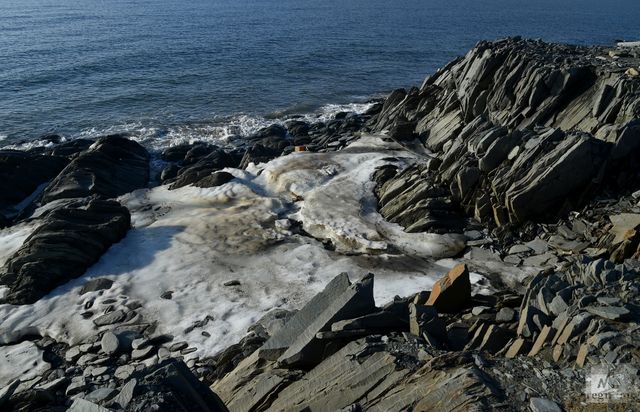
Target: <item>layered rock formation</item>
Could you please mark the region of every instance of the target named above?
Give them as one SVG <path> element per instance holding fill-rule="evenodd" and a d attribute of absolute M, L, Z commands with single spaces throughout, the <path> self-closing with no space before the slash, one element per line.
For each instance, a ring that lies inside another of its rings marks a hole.
<path fill-rule="evenodd" d="M 567 46 L 516 39 L 494 42 L 481 42 L 464 57 L 452 62 L 424 82 L 421 88 L 394 91 L 387 99 L 380 114 L 372 124 L 373 130 L 389 130 L 392 137 L 400 141 L 418 138 L 435 157 L 434 161 L 413 171 L 398 175 L 394 187 L 419 182 L 427 175 L 430 181 L 448 188 L 467 213 L 486 223 L 501 226 L 511 223 L 520 224 L 529 220 L 552 217 L 568 212 L 602 189 L 619 188 L 629 191 L 638 185 L 638 173 L 629 166 L 637 162 L 640 143 L 640 78 L 626 69 L 637 64 L 636 57 L 613 58 L 608 49 Z M 408 192 L 404 210 L 415 206 L 415 198 Z M 419 221 L 414 219 L 402 223 L 409 228 Z"/>

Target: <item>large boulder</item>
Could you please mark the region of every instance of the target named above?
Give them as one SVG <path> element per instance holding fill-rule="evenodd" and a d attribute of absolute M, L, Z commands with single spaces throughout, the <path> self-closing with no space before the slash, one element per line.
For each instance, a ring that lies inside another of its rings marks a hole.
<path fill-rule="evenodd" d="M 137 143 L 119 135 L 113 135 L 98 139 L 90 148 L 77 156 L 45 189 L 42 199 L 43 204 L 59 199 L 77 198 L 98 195 L 105 198 L 114 198 L 142 187 L 146 186 L 149 179 L 149 155 L 145 148 Z"/>
<path fill-rule="evenodd" d="M 291 144 L 287 139 L 287 130 L 282 126 L 274 124 L 260 130 L 254 135 L 246 139 L 251 142 L 249 147 L 245 152 L 240 163 L 240 168 L 245 168 L 251 163 L 257 164 L 266 162 L 281 155 L 284 149 Z"/>
<path fill-rule="evenodd" d="M 237 158 L 221 149 L 216 149 L 194 163 L 177 170 L 177 175 L 171 184 L 169 189 L 174 189 L 189 185 L 201 187 L 209 187 L 224 183 L 224 180 L 228 181 L 231 175 L 225 172 L 224 174 L 215 174 L 220 170 L 227 167 L 237 167 L 238 163 Z"/>
<path fill-rule="evenodd" d="M 238 167 L 242 154 L 236 151 L 228 151 L 214 145 L 202 142 L 197 142 L 190 144 L 183 144 L 170 147 L 161 152 L 161 159 L 167 164 L 160 174 L 160 181 L 164 184 L 170 184 L 170 189 L 174 189 L 189 185 L 200 187 L 210 187 L 222 184 L 229 180 L 231 175 L 225 172 L 218 173 L 221 169 L 229 167 L 233 168 Z"/>
<path fill-rule="evenodd" d="M 9 258 L 0 272 L 0 285 L 9 286 L 9 292 L 4 299 L 4 303 L 19 304 L 33 303 L 67 281 L 83 274 L 88 267 L 95 263 L 110 246 L 123 238 L 130 227 L 130 215 L 127 209 L 114 200 L 83 199 L 71 202 L 63 207 L 55 208 L 42 218 L 42 222 L 17 251 Z"/>

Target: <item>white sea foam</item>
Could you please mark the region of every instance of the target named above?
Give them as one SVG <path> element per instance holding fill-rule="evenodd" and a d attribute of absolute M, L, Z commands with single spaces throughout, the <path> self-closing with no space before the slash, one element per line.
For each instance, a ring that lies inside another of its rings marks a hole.
<path fill-rule="evenodd" d="M 74 134 L 62 137 L 62 142 L 75 139 L 94 139 L 106 135 L 123 133 L 151 150 L 160 150 L 169 147 L 187 143 L 206 142 L 225 147 L 234 147 L 245 137 L 255 133 L 262 128 L 275 124 L 283 125 L 292 118 L 288 116 L 281 116 L 272 118 L 245 114 L 240 113 L 232 116 L 216 117 L 210 122 L 189 123 L 164 126 L 159 126 L 154 122 L 144 122 L 140 121 L 117 124 L 104 128 L 89 128 Z M 325 122 L 334 118 L 337 113 L 344 112 L 350 112 L 363 113 L 371 107 L 373 103 L 351 103 L 347 104 L 329 104 L 322 106 L 315 112 L 300 115 L 296 118 L 312 123 L 319 122 Z M 55 144 L 45 139 L 38 139 L 9 145 L 4 148 L 25 150 L 41 147 L 50 147 Z"/>
<path fill-rule="evenodd" d="M 113 246 L 85 275 L 62 286 L 32 305 L 0 305 L 0 344 L 15 341 L 23 334 L 38 332 L 73 344 L 96 332 L 92 322 L 81 317 L 85 301 L 95 299 L 94 307 L 98 311 L 105 299 L 115 299 L 115 307 L 135 299 L 142 303 L 140 310 L 144 321 L 158 321 L 157 333 L 169 333 L 197 348 L 193 356 L 212 355 L 242 337 L 248 327 L 267 311 L 274 308 L 298 308 L 323 288 L 330 279 L 346 270 L 354 280 L 369 272 L 376 274 L 375 299 L 380 305 L 398 295 L 406 295 L 428 289 L 455 261 L 439 261 L 435 258 L 455 255 L 464 245 L 463 239 L 447 236 L 404 233 L 399 226 L 386 223 L 375 210 L 370 177 L 376 167 L 392 161 L 403 166 L 413 155 L 376 137 L 365 137 L 345 150 L 332 153 L 295 153 L 246 170 L 228 169 L 237 178 L 224 185 L 207 189 L 186 187 L 171 191 L 164 187 L 137 191 L 122 197 L 121 201 L 131 210 L 133 226 L 124 240 Z M 90 278 L 107 277 L 114 280 L 114 286 L 102 294 L 90 293 L 79 297 L 78 288 Z M 336 251 L 327 250 L 320 240 L 289 232 L 287 219 L 300 220 L 306 231 L 317 238 L 330 239 L 336 246 Z M 240 280 L 240 286 L 228 287 L 222 284 L 231 279 Z M 189 329 L 197 322 L 204 319 L 210 319 L 203 328 Z M 173 291 L 172 299 L 160 298 L 165 291 Z"/>

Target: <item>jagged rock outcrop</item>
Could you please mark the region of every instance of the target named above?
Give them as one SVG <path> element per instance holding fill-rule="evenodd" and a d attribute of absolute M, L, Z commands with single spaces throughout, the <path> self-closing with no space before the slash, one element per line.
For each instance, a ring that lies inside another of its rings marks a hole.
<path fill-rule="evenodd" d="M 149 178 L 149 155 L 146 149 L 137 143 L 119 135 L 113 135 L 99 139 L 86 150 L 73 159 L 45 189 L 41 201 L 44 204 L 60 199 L 78 198 L 96 195 L 106 198 L 114 198 L 147 185 Z"/>
<path fill-rule="evenodd" d="M 374 336 L 353 341 L 308 372 L 280 369 L 272 362 L 260 360 L 255 354 L 244 360 L 233 372 L 214 384 L 212 388 L 227 405 L 230 410 L 245 411 L 272 411 L 301 410 L 317 411 L 330 410 L 356 410 L 379 411 L 404 410 L 439 410 L 444 411 L 491 410 L 492 405 L 498 404 L 499 396 L 494 387 L 495 383 L 475 366 L 469 357 L 448 363 L 428 362 L 426 353 L 420 353 L 417 347 L 404 341 Z"/>
<path fill-rule="evenodd" d="M 309 366 L 317 364 L 320 360 L 334 349 L 324 338 L 323 332 L 330 332 L 332 324 L 338 321 L 359 317 L 375 311 L 375 305 L 373 297 L 373 275 L 368 275 L 354 285 L 350 283 L 347 274 L 343 273 L 328 284 L 324 291 L 313 299 L 287 323 L 287 328 L 283 328 L 280 332 L 268 340 L 259 351 L 261 357 L 267 359 L 276 359 L 281 363 L 290 366 Z"/>
<path fill-rule="evenodd" d="M 459 207 L 453 200 L 447 188 L 429 178 L 431 164 L 415 164 L 400 172 L 395 169 L 388 168 L 380 169 L 373 178 L 377 182 L 376 193 L 379 202 L 380 212 L 388 221 L 399 224 L 404 227 L 407 232 L 459 233 L 464 229 L 466 222 Z"/>
<path fill-rule="evenodd" d="M 410 139 L 416 136 L 435 157 L 429 163 L 393 177 L 387 187 L 420 187 L 426 179 L 434 188 L 439 184 L 446 186 L 468 214 L 483 222 L 500 226 L 559 215 L 573 209 L 602 188 L 620 187 L 624 190 L 634 190 L 640 182 L 640 176 L 631 165 L 638 161 L 640 142 L 640 78 L 624 71 L 628 65 L 638 65 L 637 57 L 611 58 L 606 48 L 569 46 L 517 39 L 507 39 L 495 42 L 481 42 L 464 57 L 453 61 L 424 82 L 421 88 L 395 91 L 387 98 L 380 113 L 372 124 L 374 130 L 386 130 L 397 140 Z M 381 210 L 384 215 L 390 198 L 403 194 L 407 201 L 395 200 L 397 210 L 405 210 L 430 200 L 430 196 L 415 190 L 407 193 L 393 191 L 382 193 Z M 419 220 L 433 211 L 426 206 L 414 218 L 395 219 L 408 229 L 414 230 Z"/>
<path fill-rule="evenodd" d="M 330 328 L 316 333 L 315 337 L 333 349 L 320 351 L 316 363 L 303 368 L 280 360 L 276 348 L 318 323 L 311 313 L 325 313 L 324 307 L 336 307 L 342 290 L 349 287 L 341 274 L 319 295 L 288 322 L 259 349 L 243 360 L 231 371 L 213 382 L 212 388 L 231 410 L 245 411 L 324 410 L 522 410 L 531 404 L 568 405 L 583 398 L 584 366 L 600 364 L 602 358 L 616 367 L 634 365 L 631 372 L 637 371 L 640 309 L 633 300 L 639 292 L 634 282 L 640 266 L 636 260 L 618 266 L 606 260 L 577 259 L 562 272 L 546 271 L 530 278 L 522 294 L 507 291 L 469 296 L 468 273 L 464 265 L 455 268 L 440 280 L 440 286 L 405 299 L 400 299 L 360 317 L 333 322 Z M 441 314 L 433 304 L 447 304 Z"/>
<path fill-rule="evenodd" d="M 408 300 L 397 300 L 381 309 L 375 308 L 372 299 L 372 274 L 352 286 L 346 274 L 341 274 L 294 316 L 258 350 L 238 364 L 235 369 L 213 383 L 212 388 L 231 410 L 247 411 L 314 410 L 341 410 L 346 407 L 355 410 L 467 410 L 471 407 L 489 408 L 500 398 L 494 382 L 474 365 L 469 355 L 447 360 L 440 358 L 437 362 L 433 355 L 421 349 L 414 339 L 408 340 L 397 333 L 406 330 L 409 316 Z M 303 348 L 309 348 L 313 342 L 313 351 L 299 351 Z M 442 323 L 443 340 L 448 339 Z M 291 353 L 295 354 L 296 362 L 291 362 Z"/>
<path fill-rule="evenodd" d="M 109 247 L 123 238 L 130 227 L 130 215 L 128 210 L 115 201 L 88 198 L 71 202 L 61 207 L 55 208 L 42 218 L 42 222 L 25 241 L 21 248 L 9 258 L 0 272 L 0 285 L 8 286 L 11 291 L 3 298 L 4 303 L 21 304 L 33 303 L 60 285 L 84 273 L 87 268 L 96 262 Z"/>

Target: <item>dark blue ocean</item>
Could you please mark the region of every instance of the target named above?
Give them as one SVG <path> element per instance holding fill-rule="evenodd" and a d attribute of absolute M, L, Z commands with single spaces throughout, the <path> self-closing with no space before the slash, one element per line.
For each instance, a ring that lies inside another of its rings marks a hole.
<path fill-rule="evenodd" d="M 617 39 L 640 40 L 640 0 L 629 0 L 173 0 L 0 0 L 0 146 L 33 139 L 50 132 L 68 137 L 89 136 L 116 131 L 129 131 L 145 141 L 163 145 L 180 139 L 213 138 L 227 134 L 241 134 L 288 113 L 319 113 L 328 115 L 345 104 L 361 102 L 395 88 L 419 84 L 425 76 L 454 57 L 463 54 L 479 40 L 515 35 L 580 44 L 611 44 Z"/>

